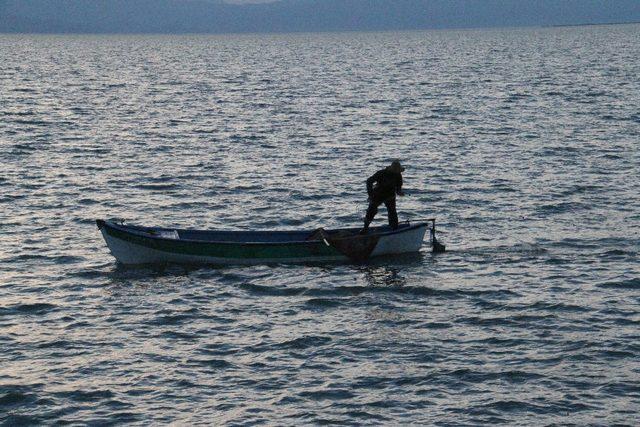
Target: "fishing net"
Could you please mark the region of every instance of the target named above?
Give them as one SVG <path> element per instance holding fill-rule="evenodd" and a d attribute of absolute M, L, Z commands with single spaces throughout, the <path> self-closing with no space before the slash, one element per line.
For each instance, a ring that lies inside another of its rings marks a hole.
<path fill-rule="evenodd" d="M 376 235 L 363 235 L 355 234 L 345 231 L 330 233 L 321 228 L 312 233 L 307 240 L 322 240 L 328 245 L 334 248 L 353 261 L 360 262 L 367 260 L 375 248 L 380 237 Z"/>

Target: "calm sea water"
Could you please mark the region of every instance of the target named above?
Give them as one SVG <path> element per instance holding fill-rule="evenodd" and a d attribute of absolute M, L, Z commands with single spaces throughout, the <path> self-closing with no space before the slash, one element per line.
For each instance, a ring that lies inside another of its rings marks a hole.
<path fill-rule="evenodd" d="M 0 36 L 0 421 L 7 425 L 64 423 L 189 424 L 475 424 L 484 422 L 512 424 L 640 424 L 640 153 L 640 25 L 548 29 L 248 36 Z M 231 229 L 289 229 L 358 225 L 366 205 L 364 180 L 394 157 L 404 160 L 406 196 L 398 201 L 401 217 L 438 217 L 449 252 L 379 260 L 362 265 L 269 266 L 210 268 L 125 268 L 115 264 L 94 224 L 94 218 L 121 217 L 138 224 Z"/>

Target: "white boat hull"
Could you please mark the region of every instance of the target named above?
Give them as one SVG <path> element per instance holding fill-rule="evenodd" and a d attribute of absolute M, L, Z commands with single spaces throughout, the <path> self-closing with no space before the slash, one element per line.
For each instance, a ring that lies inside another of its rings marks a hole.
<path fill-rule="evenodd" d="M 178 232 L 172 230 L 168 233 L 160 229 L 145 229 L 140 232 L 141 227 L 136 228 L 102 221 L 98 225 L 112 255 L 122 264 L 152 264 L 165 263 L 226 265 L 237 264 L 304 263 L 319 262 L 348 261 L 349 258 L 321 240 L 296 242 L 229 242 L 191 241 L 178 238 L 168 238 L 156 236 L 174 235 L 178 237 Z M 415 226 L 407 227 L 399 232 L 388 232 L 375 235 L 377 242 L 369 256 L 374 257 L 415 252 L 420 251 L 428 224 L 420 224 Z"/>

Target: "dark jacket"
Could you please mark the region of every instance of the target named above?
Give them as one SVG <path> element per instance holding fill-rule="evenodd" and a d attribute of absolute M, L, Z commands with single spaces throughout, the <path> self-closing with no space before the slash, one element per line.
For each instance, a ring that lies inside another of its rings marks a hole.
<path fill-rule="evenodd" d="M 367 180 L 367 191 L 370 197 L 382 201 L 395 197 L 396 194 L 400 194 L 401 192 L 403 182 L 401 173 L 392 171 L 388 169 L 382 169 L 377 172 Z"/>

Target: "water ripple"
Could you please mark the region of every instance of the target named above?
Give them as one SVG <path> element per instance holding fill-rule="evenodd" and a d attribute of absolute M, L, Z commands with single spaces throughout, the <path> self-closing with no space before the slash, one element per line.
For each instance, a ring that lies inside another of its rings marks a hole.
<path fill-rule="evenodd" d="M 0 162 L 0 346 L 0 423 L 4 425 L 216 424 L 565 425 L 637 425 L 639 337 L 639 158 L 640 26 L 378 33 L 204 36 L 0 36 Z M 277 265 L 246 267 L 166 266 L 129 268 L 114 264 L 95 226 L 94 218 L 119 217 L 133 223 L 216 229 L 309 228 L 359 225 L 366 206 L 365 179 L 395 157 L 406 163 L 405 196 L 397 201 L 401 218 L 438 216 L 441 237 L 451 251 L 379 259 L 363 264 Z"/>

